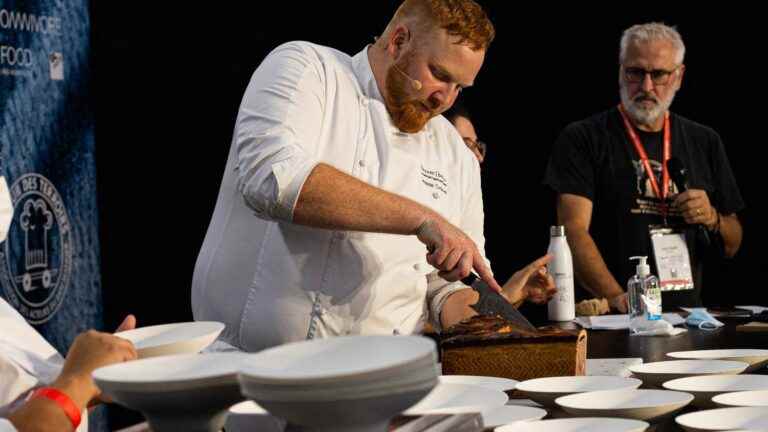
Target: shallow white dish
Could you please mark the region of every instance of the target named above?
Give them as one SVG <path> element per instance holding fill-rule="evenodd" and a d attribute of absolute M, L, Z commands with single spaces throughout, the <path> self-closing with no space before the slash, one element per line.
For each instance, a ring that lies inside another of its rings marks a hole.
<path fill-rule="evenodd" d="M 374 432 L 386 432 L 391 419 L 420 401 L 431 391 L 437 380 L 435 379 L 433 385 L 401 392 L 369 397 L 361 397 L 342 400 L 330 400 L 324 399 L 309 401 L 292 401 L 256 400 L 256 402 L 274 416 L 283 419 L 296 426 L 300 426 L 302 432 L 355 432 L 359 431 Z M 242 386 L 242 392 L 251 399 L 247 386 Z"/>
<path fill-rule="evenodd" d="M 276 417 L 283 419 L 307 432 L 386 431 L 391 418 L 418 403 L 437 385 L 436 344 L 432 340 L 418 336 L 346 336 L 297 342 L 276 347 L 249 356 L 238 376 L 242 393 Z M 479 387 L 473 387 L 480 390 L 493 391 Z"/>
<path fill-rule="evenodd" d="M 665 382 L 662 386 L 666 389 L 685 392 L 693 394 L 695 398 L 692 404 L 700 408 L 711 408 L 716 406 L 712 399 L 715 396 L 724 393 L 758 390 L 768 390 L 768 375 L 741 374 L 743 375 L 721 375 L 697 376 L 677 379 Z"/>
<path fill-rule="evenodd" d="M 637 389 L 643 383 L 639 379 L 611 376 L 576 376 L 574 377 L 556 377 L 540 378 L 524 381 L 517 384 L 516 389 L 521 392 L 534 401 L 542 405 L 550 407 L 556 406 L 554 400 L 560 397 L 576 393 L 606 390 Z"/>
<path fill-rule="evenodd" d="M 225 326 L 222 322 L 200 321 L 198 322 L 189 322 L 157 325 L 138 328 L 121 332 L 115 333 L 116 336 L 129 340 L 134 344 L 140 359 L 168 355 L 191 353 L 199 352 L 215 341 Z"/>
<path fill-rule="evenodd" d="M 545 420 L 520 423 L 498 427 L 493 432 L 641 432 L 646 430 L 650 425 L 646 422 L 637 420 L 625 419 L 591 417 L 593 418 L 576 418 Z"/>
<path fill-rule="evenodd" d="M 417 336 L 345 336 L 332 338 L 297 342 L 282 345 L 262 351 L 254 355 L 243 367 L 242 374 L 247 376 L 249 382 L 271 385 L 300 385 L 305 386 L 323 383 L 331 383 L 338 384 L 343 381 L 355 382 L 361 379 L 372 380 L 396 377 L 400 371 L 414 365 L 430 365 L 436 372 L 436 343 L 428 338 Z"/>
<path fill-rule="evenodd" d="M 675 421 L 687 431 L 695 432 L 706 431 L 721 431 L 739 429 L 747 429 L 764 430 L 768 429 L 768 412 L 765 408 L 751 407 L 741 407 L 737 408 L 724 408 L 694 412 L 678 416 Z"/>
<path fill-rule="evenodd" d="M 729 360 L 746 362 L 750 365 L 746 372 L 752 372 L 768 364 L 768 350 L 762 349 L 719 349 L 715 350 L 703 350 L 685 351 L 671 352 L 666 355 L 671 358 L 684 359 L 719 360 Z"/>
<path fill-rule="evenodd" d="M 483 376 L 459 375 L 444 375 L 439 377 L 439 382 L 447 384 L 456 384 L 475 385 L 501 391 L 513 391 L 518 382 L 518 381 L 506 378 Z"/>
<path fill-rule="evenodd" d="M 627 390 L 613 390 L 582 393 L 565 396 L 556 399 L 556 403 L 569 413 L 578 416 L 620 417 L 653 422 L 669 416 L 685 407 L 694 399 L 693 395 L 687 393 L 663 390 L 631 389 Z"/>
<path fill-rule="evenodd" d="M 744 362 L 719 360 L 674 360 L 670 361 L 662 361 L 629 366 L 628 369 L 636 376 L 642 380 L 645 384 L 660 387 L 663 382 L 671 380 L 690 376 L 709 375 L 733 375 L 738 374 L 746 370 L 749 364 Z"/>
<path fill-rule="evenodd" d="M 728 393 L 717 395 L 712 400 L 716 405 L 726 407 L 768 407 L 768 390 L 759 390 L 757 391 L 748 391 Z"/>
<path fill-rule="evenodd" d="M 228 408 L 243 399 L 237 379 L 237 372 L 247 354 L 241 353 L 218 353 L 214 354 L 189 354 L 159 357 L 116 364 L 97 369 L 93 373 L 93 379 L 104 395 L 124 406 L 142 412 L 149 422 L 153 431 L 160 432 L 181 430 L 195 432 L 212 432 L 220 430 L 224 423 Z"/>
<path fill-rule="evenodd" d="M 455 384 L 444 384 L 440 383 L 425 398 L 415 405 L 403 412 L 404 415 L 424 415 L 433 413 L 436 410 L 442 410 L 463 407 L 478 407 L 483 409 L 479 412 L 483 413 L 495 407 L 504 406 L 509 399 L 507 395 L 501 391 L 473 385 Z"/>

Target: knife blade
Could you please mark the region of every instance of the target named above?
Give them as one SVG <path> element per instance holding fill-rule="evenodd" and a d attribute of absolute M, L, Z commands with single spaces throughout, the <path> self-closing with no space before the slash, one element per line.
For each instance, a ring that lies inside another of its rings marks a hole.
<path fill-rule="evenodd" d="M 539 331 L 526 318 L 499 293 L 494 290 L 484 281 L 474 273 L 460 280 L 461 282 L 469 286 L 479 294 L 479 298 L 478 302 L 471 306 L 477 313 L 482 315 L 499 316 L 517 325 L 523 329 L 534 332 Z"/>

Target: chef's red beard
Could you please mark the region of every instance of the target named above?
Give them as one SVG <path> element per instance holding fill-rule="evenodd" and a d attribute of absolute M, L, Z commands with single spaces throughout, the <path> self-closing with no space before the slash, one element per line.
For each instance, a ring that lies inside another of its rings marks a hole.
<path fill-rule="evenodd" d="M 412 81 L 402 73 L 396 69 L 394 64 L 387 72 L 385 86 L 387 91 L 386 102 L 386 107 L 396 127 L 403 132 L 410 133 L 415 133 L 421 131 L 427 123 L 434 115 L 431 111 L 429 111 L 422 101 L 415 99 L 412 95 L 414 90 Z M 405 56 L 402 62 L 396 65 L 402 71 L 407 71 L 410 62 L 408 56 Z"/>

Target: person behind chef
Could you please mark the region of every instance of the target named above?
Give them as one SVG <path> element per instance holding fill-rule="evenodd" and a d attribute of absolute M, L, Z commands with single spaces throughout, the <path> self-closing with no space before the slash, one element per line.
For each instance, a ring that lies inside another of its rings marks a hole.
<path fill-rule="evenodd" d="M 496 31 L 481 7 L 473 0 L 404 0 L 380 37 L 353 57 L 334 49 L 305 42 L 289 42 L 271 52 L 253 74 L 241 103 L 217 204 L 195 267 L 192 288 L 192 306 L 195 319 L 221 321 L 227 325 L 220 341 L 250 352 L 292 341 L 348 334 L 410 334 L 420 331 L 427 320 L 441 330 L 471 315 L 478 295 L 459 281 L 472 271 L 514 304 L 531 297 L 543 302 L 553 292 L 554 284 L 543 268 L 551 257 L 543 256 L 515 274 L 502 288 L 495 280 L 484 254 L 483 207 L 478 164 L 452 125 L 440 114 L 451 106 L 459 92 L 473 84 Z"/>
<path fill-rule="evenodd" d="M 86 407 L 100 401 L 100 392 L 91 379 L 92 371 L 104 365 L 135 359 L 137 355 L 132 343 L 110 334 L 90 330 L 78 335 L 69 350 L 65 360 L 42 336 L 33 329 L 19 313 L 0 297 L 0 432 L 71 431 L 88 431 Z M 5 178 L 0 175 L 0 245 L 5 239 L 12 221 L 13 208 Z M 135 327 L 135 317 L 128 315 L 117 331 L 128 330 Z"/>

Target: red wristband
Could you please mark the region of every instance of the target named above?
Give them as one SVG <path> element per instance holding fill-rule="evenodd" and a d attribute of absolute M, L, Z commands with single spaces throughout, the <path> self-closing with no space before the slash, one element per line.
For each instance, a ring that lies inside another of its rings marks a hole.
<path fill-rule="evenodd" d="M 44 387 L 36 390 L 30 399 L 41 398 L 46 398 L 56 403 L 64 412 L 69 419 L 74 429 L 77 429 L 81 421 L 81 412 L 69 396 L 57 389 L 49 387 Z"/>

